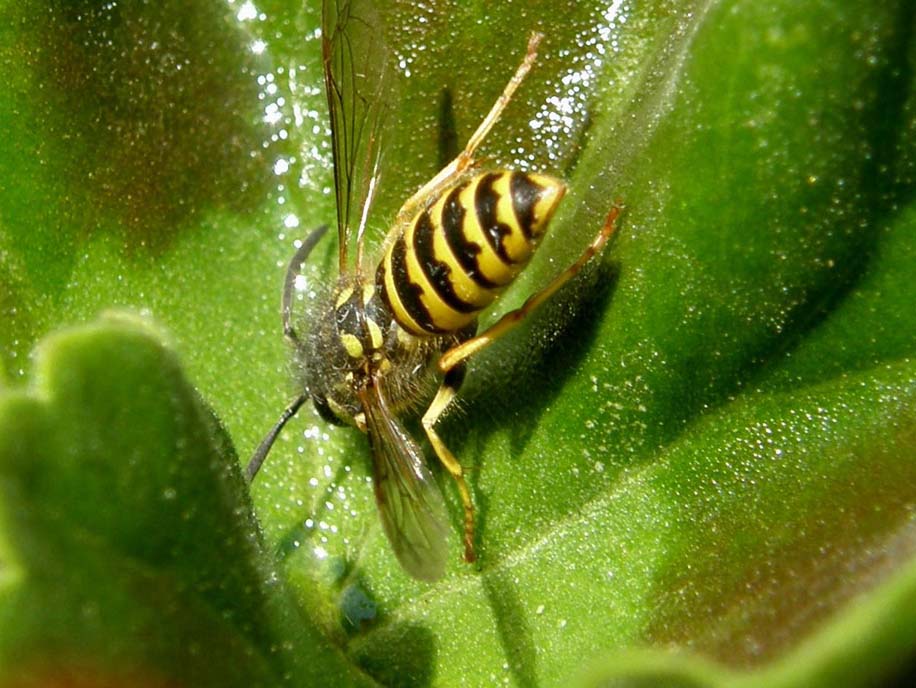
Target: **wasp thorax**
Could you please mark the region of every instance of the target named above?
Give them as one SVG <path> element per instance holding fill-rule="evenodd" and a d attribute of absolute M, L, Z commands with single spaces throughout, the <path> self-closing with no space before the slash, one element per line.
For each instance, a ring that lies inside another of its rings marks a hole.
<path fill-rule="evenodd" d="M 392 320 L 376 296 L 375 286 L 371 283 L 361 284 L 355 283 L 342 286 L 336 293 L 333 314 L 337 337 L 343 350 L 354 365 L 358 368 L 362 366 L 366 360 L 381 352 Z"/>
<path fill-rule="evenodd" d="M 305 384 L 317 409 L 325 419 L 337 423 L 353 424 L 362 427 L 362 406 L 358 394 L 369 384 L 385 385 L 390 402 L 394 407 L 413 406 L 432 362 L 428 350 L 435 342 L 419 342 L 399 328 L 375 286 L 350 275 L 341 280 L 328 299 L 322 301 L 307 315 L 311 325 L 310 335 L 301 348 L 300 356 L 306 376 Z"/>

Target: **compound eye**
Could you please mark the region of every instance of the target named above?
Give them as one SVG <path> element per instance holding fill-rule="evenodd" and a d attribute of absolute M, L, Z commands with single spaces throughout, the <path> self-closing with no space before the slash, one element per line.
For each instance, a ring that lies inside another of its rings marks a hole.
<path fill-rule="evenodd" d="M 334 425 L 344 425 L 344 423 L 333 411 L 326 397 L 322 394 L 312 394 L 312 400 L 315 407 L 322 419 Z"/>

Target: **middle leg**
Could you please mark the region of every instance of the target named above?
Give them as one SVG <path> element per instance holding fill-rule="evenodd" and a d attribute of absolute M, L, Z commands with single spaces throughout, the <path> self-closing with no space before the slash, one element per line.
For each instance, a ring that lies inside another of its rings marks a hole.
<path fill-rule="evenodd" d="M 437 456 L 456 482 L 464 509 L 464 560 L 470 563 L 476 560 L 474 545 L 474 508 L 469 489 L 465 480 L 463 467 L 441 439 L 435 429 L 436 423 L 454 399 L 464 378 L 465 366 L 458 366 L 453 368 L 446 374 L 438 391 L 422 419 L 422 425 Z"/>

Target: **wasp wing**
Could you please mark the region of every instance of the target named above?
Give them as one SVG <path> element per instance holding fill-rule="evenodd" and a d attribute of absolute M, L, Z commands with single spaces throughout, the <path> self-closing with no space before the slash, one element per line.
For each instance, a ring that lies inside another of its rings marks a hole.
<path fill-rule="evenodd" d="M 379 142 L 382 114 L 386 103 L 395 101 L 393 70 L 389 65 L 389 51 L 384 35 L 381 13 L 373 0 L 325 0 L 322 11 L 322 39 L 323 65 L 331 128 L 338 221 L 339 267 L 342 274 L 348 269 L 348 250 L 354 223 L 359 222 L 361 230 L 379 171 L 381 149 Z"/>
<path fill-rule="evenodd" d="M 447 518 L 443 498 L 426 465 L 421 449 L 389 410 L 383 392 L 374 385 L 362 397 L 373 460 L 375 494 L 384 530 L 400 563 L 409 574 L 421 580 L 434 581 L 442 576 L 449 551 Z"/>

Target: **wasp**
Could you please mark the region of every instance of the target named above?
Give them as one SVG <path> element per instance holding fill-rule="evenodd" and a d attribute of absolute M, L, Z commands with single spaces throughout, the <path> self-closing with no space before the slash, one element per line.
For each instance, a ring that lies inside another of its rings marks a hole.
<path fill-rule="evenodd" d="M 547 175 L 500 169 L 484 169 L 475 155 L 535 63 L 542 34 L 532 32 L 523 58 L 500 95 L 458 155 L 402 204 L 374 261 L 366 258 L 364 235 L 368 211 L 379 182 L 377 153 L 357 162 L 362 143 L 369 150 L 378 137 L 372 92 L 354 93 L 378 67 L 378 56 L 385 53 L 376 46 L 364 52 L 364 63 L 358 64 L 358 47 L 368 40 L 381 41 L 365 17 L 355 17 L 351 3 L 326 3 L 323 9 L 322 56 L 331 127 L 337 200 L 338 278 L 335 287 L 305 313 L 310 332 L 301 336 L 292 322 L 294 284 L 308 256 L 327 230 L 322 226 L 305 239 L 288 266 L 281 301 L 283 331 L 303 369 L 302 389 L 255 451 L 245 473 L 251 482 L 283 427 L 309 399 L 327 422 L 352 425 L 368 435 L 372 458 L 374 492 L 384 531 L 401 566 L 415 578 L 432 582 L 441 577 L 448 559 L 448 522 L 443 497 L 425 461 L 423 450 L 401 422 L 431 397 L 420 423 L 437 458 L 455 481 L 464 509 L 464 560 L 475 562 L 474 506 L 462 465 L 436 432 L 437 422 L 452 404 L 464 377 L 468 359 L 510 331 L 579 271 L 612 235 L 619 209 L 615 204 L 598 234 L 578 259 L 518 308 L 478 333 L 478 319 L 525 267 L 540 242 L 567 188 L 561 180 Z M 355 261 L 348 255 L 356 217 Z M 356 25 L 364 35 L 352 35 Z"/>

